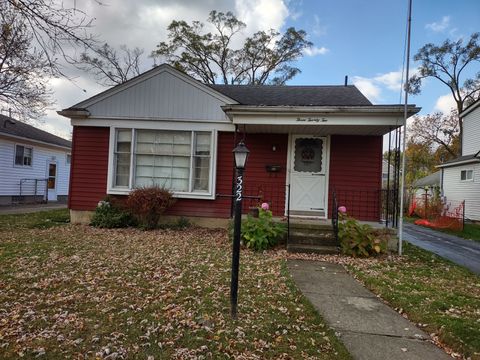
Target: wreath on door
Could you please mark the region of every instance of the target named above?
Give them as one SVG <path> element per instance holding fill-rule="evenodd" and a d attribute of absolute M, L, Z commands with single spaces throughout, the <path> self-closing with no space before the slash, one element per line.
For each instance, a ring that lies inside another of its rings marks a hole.
<path fill-rule="evenodd" d="M 314 160 L 315 154 L 315 153 L 314 149 L 308 146 L 302 150 L 301 155 L 302 161 L 306 162 L 310 162 Z"/>

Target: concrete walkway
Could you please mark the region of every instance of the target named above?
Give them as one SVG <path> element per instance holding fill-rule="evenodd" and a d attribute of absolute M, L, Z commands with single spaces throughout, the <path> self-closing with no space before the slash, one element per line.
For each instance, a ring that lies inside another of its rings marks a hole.
<path fill-rule="evenodd" d="M 346 271 L 341 265 L 316 261 L 288 260 L 288 267 L 297 286 L 315 307 L 344 344 L 354 359 L 363 360 L 398 360 L 433 360 L 452 359 L 445 352 L 428 341 L 429 336 L 386 305 L 350 275 Z"/>
<path fill-rule="evenodd" d="M 0 206 L 0 215 L 30 213 L 50 210 L 67 208 L 67 205 L 64 203 L 60 203 L 52 202 L 45 204 L 24 204 L 5 206 Z"/>
<path fill-rule="evenodd" d="M 457 264 L 465 267 L 477 274 L 480 274 L 480 243 L 444 233 L 420 226 L 408 223 L 404 223 L 404 239 L 409 242 L 424 249 L 432 252 Z"/>

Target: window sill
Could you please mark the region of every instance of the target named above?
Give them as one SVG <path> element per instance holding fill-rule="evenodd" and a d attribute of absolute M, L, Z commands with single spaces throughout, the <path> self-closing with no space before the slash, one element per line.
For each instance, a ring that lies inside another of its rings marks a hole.
<path fill-rule="evenodd" d="M 210 200 L 215 200 L 215 195 L 208 193 L 190 193 L 178 192 L 174 192 L 173 198 L 197 199 Z M 107 194 L 116 195 L 129 195 L 131 191 L 131 189 L 111 188 L 112 189 L 108 189 Z"/>

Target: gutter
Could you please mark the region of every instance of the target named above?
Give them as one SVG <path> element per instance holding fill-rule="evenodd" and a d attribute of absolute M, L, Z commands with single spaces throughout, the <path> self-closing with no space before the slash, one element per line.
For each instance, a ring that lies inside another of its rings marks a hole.
<path fill-rule="evenodd" d="M 438 168 L 442 168 L 453 167 L 459 165 L 474 163 L 480 162 L 480 159 L 478 158 L 474 158 L 470 159 L 461 161 L 444 164 L 438 165 L 434 167 Z"/>
<path fill-rule="evenodd" d="M 402 105 L 382 105 L 360 106 L 269 106 L 235 105 L 226 105 L 221 107 L 224 112 L 231 115 L 240 114 L 254 114 L 258 113 L 265 114 L 296 114 L 301 113 L 306 114 L 333 113 L 337 114 L 341 113 L 346 114 L 376 114 L 383 115 L 390 114 L 394 115 L 403 114 L 404 109 Z M 408 105 L 408 114 L 411 116 L 419 112 L 421 108 L 414 105 Z"/>

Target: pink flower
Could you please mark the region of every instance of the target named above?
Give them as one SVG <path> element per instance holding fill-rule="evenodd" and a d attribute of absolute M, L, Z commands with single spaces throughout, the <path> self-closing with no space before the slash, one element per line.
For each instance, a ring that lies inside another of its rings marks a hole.
<path fill-rule="evenodd" d="M 338 206 L 338 211 L 341 213 L 345 214 L 347 211 L 346 207 L 344 206 L 340 206 L 339 208 Z"/>
<path fill-rule="evenodd" d="M 269 204 L 265 202 L 261 204 L 261 209 L 266 211 L 269 210 Z"/>

